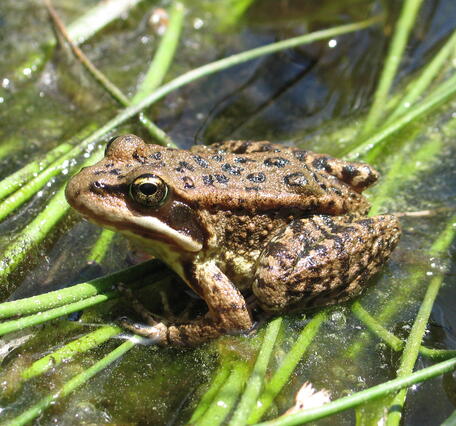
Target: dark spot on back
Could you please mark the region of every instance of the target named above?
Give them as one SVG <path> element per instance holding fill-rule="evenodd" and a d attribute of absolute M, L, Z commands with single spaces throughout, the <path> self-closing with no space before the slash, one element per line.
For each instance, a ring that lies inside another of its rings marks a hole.
<path fill-rule="evenodd" d="M 252 173 L 248 175 L 247 174 L 247 179 L 254 183 L 262 183 L 266 181 L 266 176 L 264 173 L 260 172 L 258 173 Z"/>
<path fill-rule="evenodd" d="M 184 183 L 184 189 L 194 189 L 195 187 L 194 182 L 192 178 L 188 176 L 185 176 L 181 178 Z"/>
<path fill-rule="evenodd" d="M 219 162 L 223 161 L 224 157 L 223 156 L 219 154 L 216 154 L 211 157 L 213 161 Z"/>
<path fill-rule="evenodd" d="M 244 169 L 240 167 L 234 166 L 228 163 L 226 163 L 221 166 L 222 170 L 233 175 L 240 175 L 241 173 Z"/>
<path fill-rule="evenodd" d="M 156 152 L 154 153 L 150 155 L 149 154 L 149 158 L 151 158 L 157 160 L 161 160 L 162 158 L 162 153 L 160 152 Z"/>
<path fill-rule="evenodd" d="M 375 173 L 371 172 L 369 172 L 369 175 L 364 179 L 363 183 L 365 187 L 369 186 L 377 181 L 377 177 Z"/>
<path fill-rule="evenodd" d="M 186 170 L 190 171 L 194 171 L 194 167 L 188 163 L 184 161 L 180 161 L 179 164 L 180 165 L 176 168 L 174 169 L 178 172 L 183 172 Z"/>
<path fill-rule="evenodd" d="M 193 155 L 192 157 L 197 164 L 201 167 L 203 168 L 207 168 L 209 165 L 209 163 L 202 157 L 198 155 Z"/>
<path fill-rule="evenodd" d="M 295 150 L 297 151 L 293 151 L 293 154 L 296 159 L 302 162 L 303 162 L 307 159 L 308 151 L 302 150 Z"/>
<path fill-rule="evenodd" d="M 226 184 L 229 180 L 229 178 L 224 175 L 216 174 L 214 176 L 218 183 Z"/>
<path fill-rule="evenodd" d="M 285 184 L 287 185 L 296 187 L 297 186 L 303 186 L 308 185 L 308 181 L 304 174 L 299 172 L 297 172 L 285 176 L 284 179 Z"/>
<path fill-rule="evenodd" d="M 213 185 L 214 181 L 214 179 L 212 175 L 203 175 L 202 178 L 204 185 Z"/>
<path fill-rule="evenodd" d="M 147 161 L 146 157 L 142 156 L 141 156 L 136 152 L 134 152 L 132 156 L 134 159 L 143 164 L 146 164 L 147 162 Z"/>
<path fill-rule="evenodd" d="M 109 171 L 109 174 L 117 176 L 120 175 L 121 171 L 120 169 L 113 169 Z"/>
<path fill-rule="evenodd" d="M 264 164 L 269 167 L 276 167 L 281 168 L 290 163 L 290 161 L 284 158 L 280 157 L 272 157 L 265 160 L 264 159 Z"/>
<path fill-rule="evenodd" d="M 261 189 L 257 186 L 253 186 L 251 187 L 245 187 L 245 190 L 248 191 L 258 191 Z"/>
<path fill-rule="evenodd" d="M 312 163 L 313 167 L 320 170 L 326 169 L 326 168 L 328 165 L 328 157 L 317 157 Z"/>
<path fill-rule="evenodd" d="M 351 182 L 354 178 L 360 174 L 360 171 L 352 165 L 348 164 L 342 167 L 342 179 L 347 182 Z"/>
<path fill-rule="evenodd" d="M 104 165 L 106 166 L 104 167 L 109 168 L 114 166 L 114 163 L 108 163 Z"/>
<path fill-rule="evenodd" d="M 254 163 L 257 161 L 255 160 L 243 157 L 236 157 L 235 159 L 234 157 L 234 162 L 242 164 L 249 163 Z"/>

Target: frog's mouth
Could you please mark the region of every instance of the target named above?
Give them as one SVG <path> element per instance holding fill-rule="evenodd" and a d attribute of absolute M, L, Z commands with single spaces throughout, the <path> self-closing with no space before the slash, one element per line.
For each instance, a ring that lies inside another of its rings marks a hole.
<path fill-rule="evenodd" d="M 174 245 L 185 251 L 194 252 L 199 252 L 202 248 L 202 243 L 194 239 L 190 236 L 171 227 L 159 219 L 155 217 L 144 215 L 135 215 L 129 210 L 115 204 L 111 206 L 105 202 L 100 212 L 90 206 L 99 204 L 90 199 L 85 199 L 81 195 L 77 197 L 67 197 L 70 205 L 89 221 L 114 231 L 124 233 L 130 236 L 133 234 L 152 245 L 154 241 L 159 241 Z"/>
<path fill-rule="evenodd" d="M 154 240 L 173 243 L 185 251 L 196 252 L 202 250 L 202 244 L 189 236 L 175 230 L 155 217 L 141 216 L 137 216 L 129 215 L 127 220 L 123 220 L 117 215 L 113 218 L 106 214 L 102 219 L 91 214 L 85 213 L 78 209 L 84 218 L 91 222 L 114 231 L 124 233 L 130 236 L 133 234 L 143 240 L 148 240 L 152 245 Z"/>

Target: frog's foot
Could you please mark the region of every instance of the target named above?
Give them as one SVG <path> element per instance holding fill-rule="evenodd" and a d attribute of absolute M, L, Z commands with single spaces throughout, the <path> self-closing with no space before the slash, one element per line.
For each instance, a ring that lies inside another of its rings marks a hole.
<path fill-rule="evenodd" d="M 167 328 L 166 324 L 160 323 L 155 323 L 154 325 L 138 323 L 133 321 L 127 317 L 123 317 L 119 319 L 120 326 L 125 329 L 130 331 L 135 334 L 151 339 L 152 343 L 161 343 L 166 342 Z"/>
<path fill-rule="evenodd" d="M 121 327 L 134 333 L 152 340 L 152 343 L 156 343 L 161 345 L 182 346 L 195 346 L 218 337 L 224 334 L 228 334 L 235 335 L 253 332 L 256 328 L 254 324 L 249 330 L 241 329 L 237 330 L 232 327 L 227 328 L 222 324 L 217 321 L 212 320 L 209 316 L 207 316 L 185 324 L 167 325 L 163 323 L 158 323 L 151 325 L 135 322 L 126 317 L 120 318 L 119 321 Z"/>
<path fill-rule="evenodd" d="M 124 296 L 128 303 L 133 309 L 146 323 L 146 325 L 153 326 L 158 324 L 157 318 L 159 318 L 159 316 L 151 313 L 134 295 L 131 289 L 127 287 L 122 283 L 119 283 L 117 286 L 118 291 Z"/>
<path fill-rule="evenodd" d="M 326 305 L 341 302 L 359 294 L 371 276 L 375 274 L 386 260 L 398 242 L 400 234 L 398 219 L 391 215 L 355 220 L 346 217 L 316 216 L 310 218 L 295 220 L 278 232 L 271 240 L 260 257 L 256 277 L 252 289 L 263 309 L 274 312 L 289 309 Z"/>
<path fill-rule="evenodd" d="M 237 334 L 248 333 L 254 326 L 246 302 L 240 292 L 222 272 L 212 260 L 194 267 L 194 278 L 198 285 L 198 289 L 203 296 L 208 306 L 208 312 L 206 316 L 185 323 L 165 325 L 161 323 L 149 328 L 142 328 L 136 325 L 129 327 L 132 331 L 155 338 L 161 345 L 186 346 L 197 345 L 225 334 Z"/>

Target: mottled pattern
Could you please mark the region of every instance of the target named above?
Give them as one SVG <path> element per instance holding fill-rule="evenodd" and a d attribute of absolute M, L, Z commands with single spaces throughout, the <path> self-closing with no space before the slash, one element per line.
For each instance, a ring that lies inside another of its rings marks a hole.
<path fill-rule="evenodd" d="M 366 164 L 346 162 L 326 155 L 272 144 L 268 142 L 232 141 L 218 143 L 209 147 L 197 146 L 188 151 L 146 144 L 133 134 L 115 139 L 107 148 L 105 158 L 94 166 L 84 169 L 69 182 L 66 193 L 69 203 L 87 217 L 97 223 L 122 232 L 139 247 L 167 263 L 208 304 L 208 313 L 203 317 L 184 324 L 168 324 L 158 321 L 137 302 L 132 304 L 149 326 L 124 321 L 124 325 L 135 332 L 156 339 L 160 344 L 194 345 L 227 333 L 241 333 L 251 329 L 253 320 L 241 292 L 252 290 L 261 308 L 271 312 L 283 312 L 294 309 L 341 302 L 359 293 L 370 278 L 386 260 L 398 241 L 400 232 L 397 218 L 391 215 L 365 218 L 369 205 L 360 192 L 378 179 L 378 173 Z M 157 197 L 157 204 L 144 203 L 141 185 L 131 186 L 137 181 L 146 183 L 151 201 Z M 166 190 L 159 193 L 148 180 L 150 176 Z"/>
<path fill-rule="evenodd" d="M 400 235 L 398 219 L 393 216 L 380 216 L 370 219 L 362 219 L 353 221 L 348 217 L 315 216 L 310 218 L 296 220 L 276 232 L 259 259 L 253 291 L 265 310 L 280 312 L 289 309 L 337 303 L 357 295 L 371 276 L 375 274 L 397 244 Z"/>

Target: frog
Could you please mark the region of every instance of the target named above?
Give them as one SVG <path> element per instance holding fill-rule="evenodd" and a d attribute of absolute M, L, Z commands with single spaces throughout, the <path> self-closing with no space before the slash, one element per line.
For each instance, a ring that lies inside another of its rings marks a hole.
<path fill-rule="evenodd" d="M 399 241 L 401 231 L 398 219 L 393 213 L 368 217 L 370 205 L 362 192 L 377 181 L 379 173 L 368 164 L 341 160 L 331 156 L 267 141 L 230 140 L 209 145 L 196 145 L 187 150 L 147 143 L 137 136 L 129 134 L 111 139 L 106 147 L 104 158 L 94 165 L 81 169 L 66 185 L 66 199 L 71 206 L 90 221 L 123 234 L 137 247 L 168 265 L 207 304 L 207 313 L 187 321 L 168 321 L 143 310 L 144 323 L 125 320 L 123 326 L 161 345 L 182 346 L 198 345 L 226 334 L 237 335 L 250 333 L 255 326 L 254 312 L 258 311 L 271 316 L 343 303 L 359 295 L 387 260 Z"/>

